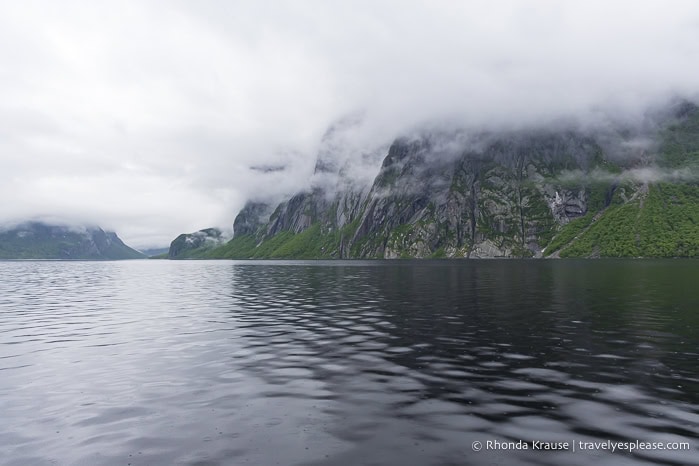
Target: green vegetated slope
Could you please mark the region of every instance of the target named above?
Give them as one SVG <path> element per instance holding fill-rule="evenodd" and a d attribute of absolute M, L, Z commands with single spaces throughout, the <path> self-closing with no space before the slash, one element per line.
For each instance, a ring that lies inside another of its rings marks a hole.
<path fill-rule="evenodd" d="M 489 136 L 455 156 L 434 155 L 444 143 L 433 136 L 409 141 L 397 140 L 391 147 L 373 184 L 363 189 L 343 188 L 332 194 L 318 189 L 298 194 L 275 207 L 254 203 L 241 210 L 234 225 L 235 237 L 229 242 L 198 247 L 193 243 L 170 258 L 283 259 L 382 258 L 562 257 L 699 257 L 699 151 L 699 108 L 690 104 L 682 106 L 655 135 L 650 155 L 644 152 L 631 157 L 615 157 L 603 143 L 604 137 L 568 131 L 544 131 Z M 615 148 L 627 143 L 622 134 L 612 133 L 620 138 Z"/>
<path fill-rule="evenodd" d="M 240 236 L 217 248 L 205 252 L 202 258 L 251 259 L 328 259 L 337 258 L 341 255 L 339 250 L 342 236 L 350 236 L 356 228 L 356 223 L 339 230 L 324 231 L 318 222 L 303 231 L 296 234 L 289 231 L 283 231 L 262 242 L 258 242 L 257 238 L 251 234 Z"/>
<path fill-rule="evenodd" d="M 629 202 L 611 206 L 599 214 L 599 218 L 594 221 L 591 213 L 566 225 L 546 250 L 547 255 L 559 251 L 560 257 L 699 257 L 699 189 L 696 185 L 657 183 L 648 186 L 648 192 Z"/>
<path fill-rule="evenodd" d="M 615 196 L 610 206 L 597 212 L 591 211 L 586 215 L 565 225 L 547 247 L 545 253 L 549 255 L 556 254 L 562 257 L 699 257 L 699 185 L 696 180 L 699 164 L 699 111 L 691 107 L 680 123 L 672 125 L 663 132 L 663 142 L 655 169 L 656 181 L 649 181 L 639 188 L 633 198 L 625 201 Z"/>

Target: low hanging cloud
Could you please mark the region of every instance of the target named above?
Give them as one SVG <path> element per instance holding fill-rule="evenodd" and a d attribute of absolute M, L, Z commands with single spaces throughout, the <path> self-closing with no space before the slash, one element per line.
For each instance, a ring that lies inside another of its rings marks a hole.
<path fill-rule="evenodd" d="M 234 216 L 248 198 L 275 198 L 309 186 L 324 135 L 332 123 L 360 114 L 361 121 L 347 129 L 336 148 L 339 163 L 356 170 L 357 178 L 372 178 L 376 156 L 397 136 L 425 125 L 488 128 L 541 124 L 572 117 L 590 121 L 611 117 L 635 121 L 647 108 L 677 96 L 696 98 L 699 90 L 699 5 L 693 1 L 605 2 L 507 1 L 503 2 L 323 1 L 192 2 L 178 1 L 27 1 L 0 4 L 0 197 L 0 222 L 47 216 L 111 227 L 135 247 L 163 246 L 179 233 L 209 226 L 231 227 Z M 353 166 L 353 156 L 369 162 Z"/>
<path fill-rule="evenodd" d="M 600 168 L 596 168 L 588 172 L 583 172 L 580 170 L 570 170 L 562 172 L 557 178 L 558 181 L 565 184 L 594 183 L 598 182 L 609 183 L 619 182 L 652 183 L 665 182 L 680 183 L 695 182 L 699 181 L 699 172 L 696 168 L 690 167 L 676 168 L 676 169 L 653 166 L 648 166 L 644 167 L 634 168 L 624 170 L 619 173 L 610 172 Z"/>

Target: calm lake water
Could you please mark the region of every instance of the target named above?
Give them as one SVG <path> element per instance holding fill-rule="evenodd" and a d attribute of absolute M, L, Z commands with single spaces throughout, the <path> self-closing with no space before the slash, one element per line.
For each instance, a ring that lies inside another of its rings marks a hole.
<path fill-rule="evenodd" d="M 147 261 L 111 262 L 0 262 L 0 463 L 10 465 L 440 465 L 519 464 L 582 465 L 699 464 L 699 262 L 693 261 L 600 261 L 192 262 Z M 580 448 L 580 442 L 685 442 L 685 449 L 622 451 Z M 549 451 L 487 449 L 496 442 L 536 441 L 576 442 L 577 450 Z"/>

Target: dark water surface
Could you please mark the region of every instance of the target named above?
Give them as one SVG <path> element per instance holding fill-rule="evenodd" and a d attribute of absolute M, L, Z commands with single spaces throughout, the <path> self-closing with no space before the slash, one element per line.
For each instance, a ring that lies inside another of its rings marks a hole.
<path fill-rule="evenodd" d="M 77 464 L 82 465 L 416 465 L 529 464 L 574 465 L 699 464 L 699 261 L 619 261 L 295 262 L 0 262 L 0 463 L 11 465 Z M 514 442 L 565 442 L 687 442 L 689 449 L 613 452 L 600 449 L 571 451 L 487 450 L 487 441 Z M 481 442 L 483 450 L 473 451 L 472 442 Z"/>

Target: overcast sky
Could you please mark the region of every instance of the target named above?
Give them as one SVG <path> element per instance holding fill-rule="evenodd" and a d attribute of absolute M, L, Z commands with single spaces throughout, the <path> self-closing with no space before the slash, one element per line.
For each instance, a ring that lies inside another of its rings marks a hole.
<path fill-rule="evenodd" d="M 699 89 L 699 1 L 394 1 L 165 1 L 0 1 L 0 223 L 39 216 L 94 223 L 115 231 L 134 247 L 166 246 L 177 234 L 211 226 L 229 227 L 247 197 L 291 191 L 307 183 L 321 138 L 330 124 L 350 115 L 363 115 L 348 141 L 348 150 L 360 152 L 385 145 L 398 135 L 427 122 L 448 121 L 468 126 L 543 121 L 561 116 L 586 115 L 613 108 L 630 114 L 677 94 L 695 98 Z M 251 166 L 283 166 L 287 169 L 266 175 Z"/>

